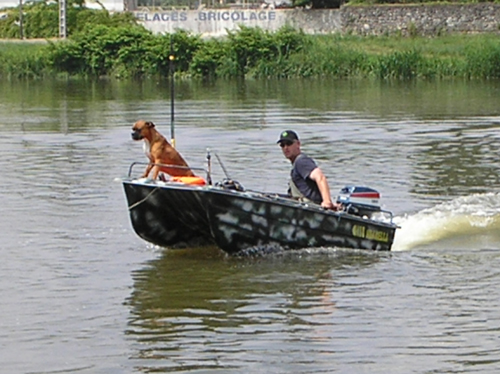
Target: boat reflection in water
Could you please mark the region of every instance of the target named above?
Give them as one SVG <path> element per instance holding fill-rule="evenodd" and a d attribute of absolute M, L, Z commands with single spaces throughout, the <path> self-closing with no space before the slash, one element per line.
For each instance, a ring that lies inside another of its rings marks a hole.
<path fill-rule="evenodd" d="M 323 209 L 318 204 L 302 202 L 279 194 L 266 193 L 245 190 L 238 182 L 227 180 L 211 185 L 211 175 L 207 173 L 207 184 L 192 184 L 169 180 L 133 179 L 131 175 L 134 164 L 129 168 L 129 176 L 122 181 L 128 203 L 132 225 L 136 233 L 143 239 L 156 245 L 168 247 L 184 247 L 216 245 L 227 253 L 236 253 L 258 246 L 276 246 L 286 249 L 292 249 L 316 247 L 340 247 L 384 251 L 390 250 L 397 226 L 392 222 L 392 213 L 383 210 L 376 204 L 370 204 L 370 198 L 376 197 L 378 203 L 378 193 L 372 189 L 360 187 L 347 187 L 342 190 L 341 200 L 345 209 L 338 212 Z"/>
<path fill-rule="evenodd" d="M 341 321 L 348 323 L 352 310 L 345 310 L 345 301 L 339 300 L 339 285 L 354 282 L 353 274 L 365 271 L 386 258 L 383 254 L 359 250 L 312 249 L 282 252 L 277 256 L 243 258 L 226 255 L 214 246 L 185 250 L 163 250 L 160 255 L 132 273 L 133 281 L 132 293 L 125 303 L 131 311 L 125 334 L 133 341 L 130 361 L 143 372 L 165 372 L 209 369 L 255 371 L 273 363 L 279 357 L 282 363 L 289 358 L 295 366 L 302 364 L 306 354 L 316 361 L 310 365 L 316 367 L 331 367 L 331 354 L 327 354 L 325 345 L 332 344 L 332 325 Z M 368 284 L 350 284 L 355 288 L 368 287 Z M 291 355 L 282 355 L 285 349 Z M 338 311 L 337 302 L 342 305 Z"/>

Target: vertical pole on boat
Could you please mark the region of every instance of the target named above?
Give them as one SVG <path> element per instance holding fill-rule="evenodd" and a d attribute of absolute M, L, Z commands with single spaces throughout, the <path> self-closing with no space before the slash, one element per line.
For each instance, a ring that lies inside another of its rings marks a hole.
<path fill-rule="evenodd" d="M 170 79 L 171 88 L 170 86 L 171 106 L 171 143 L 174 148 L 175 148 L 175 134 L 174 127 L 175 129 L 174 120 L 174 74 L 175 70 L 174 63 L 175 58 L 173 50 L 173 34 L 171 34 L 170 37 L 170 53 L 169 57 L 170 65 Z"/>
<path fill-rule="evenodd" d="M 211 157 L 210 150 L 211 149 L 207 148 L 207 157 L 206 155 L 207 163 L 207 175 L 206 180 L 207 178 L 207 183 L 210 185 L 212 185 L 211 172 Z"/>

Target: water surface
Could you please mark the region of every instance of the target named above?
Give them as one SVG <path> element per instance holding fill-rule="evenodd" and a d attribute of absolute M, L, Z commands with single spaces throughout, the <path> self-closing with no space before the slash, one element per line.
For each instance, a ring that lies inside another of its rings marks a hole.
<path fill-rule="evenodd" d="M 498 137 L 500 82 L 461 82 L 378 83 L 363 81 L 261 81 L 207 83 L 180 81 L 176 84 L 175 133 L 177 147 L 192 166 L 203 166 L 207 148 L 220 156 L 227 174 L 248 188 L 285 192 L 290 165 L 275 142 L 281 130 L 294 128 L 302 138 L 303 150 L 315 158 L 328 177 L 333 195 L 346 184 L 368 185 L 380 191 L 384 208 L 392 210 L 400 227 L 392 253 L 379 253 L 331 248 L 318 248 L 250 258 L 228 257 L 216 248 L 176 250 L 155 247 L 137 238 L 130 225 L 124 195 L 118 178 L 125 176 L 132 161 L 144 160 L 142 145 L 129 139 L 131 124 L 138 119 L 151 120 L 170 139 L 170 89 L 167 82 L 47 81 L 39 82 L 3 82 L 0 86 L 0 195 L 3 203 L 0 218 L 2 267 L 0 322 L 0 373 L 148 373 L 152 372 L 277 373 L 496 373 L 500 367 L 499 339 L 500 266 Z M 225 177 L 223 168 L 214 161 L 216 179 Z"/>

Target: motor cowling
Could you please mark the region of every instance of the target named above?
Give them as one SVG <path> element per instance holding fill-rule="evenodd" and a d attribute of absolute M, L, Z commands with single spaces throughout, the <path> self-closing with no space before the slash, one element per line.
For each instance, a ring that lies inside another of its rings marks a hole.
<path fill-rule="evenodd" d="M 372 188 L 360 186 L 346 186 L 341 189 L 337 198 L 337 202 L 342 204 L 347 212 L 354 215 L 370 217 L 372 214 L 381 210 L 380 203 L 380 193 Z"/>

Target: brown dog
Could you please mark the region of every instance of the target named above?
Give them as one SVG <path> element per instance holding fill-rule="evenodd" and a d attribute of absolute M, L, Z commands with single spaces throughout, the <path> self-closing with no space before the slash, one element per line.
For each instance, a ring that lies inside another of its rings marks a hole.
<path fill-rule="evenodd" d="M 157 180 L 158 174 L 162 171 L 173 176 L 194 176 L 194 174 L 188 166 L 186 162 L 177 150 L 170 145 L 164 136 L 163 136 L 155 129 L 155 125 L 150 121 L 139 120 L 132 126 L 132 139 L 137 140 L 144 140 L 144 150 L 150 161 L 142 177 L 147 177 L 153 169 L 153 179 Z M 164 167 L 157 164 L 168 165 L 175 165 L 181 167 Z"/>

